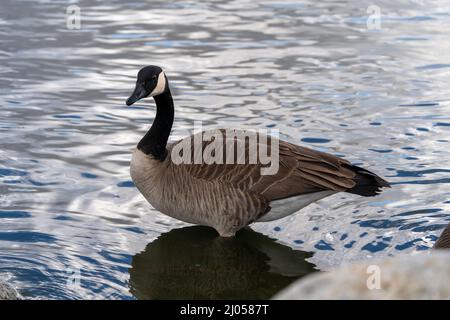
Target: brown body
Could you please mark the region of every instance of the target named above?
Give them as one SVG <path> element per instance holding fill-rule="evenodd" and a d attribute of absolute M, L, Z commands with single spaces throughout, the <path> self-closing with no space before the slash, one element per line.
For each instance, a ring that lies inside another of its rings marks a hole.
<path fill-rule="evenodd" d="M 158 210 L 172 217 L 186 222 L 213 227 L 223 236 L 231 236 L 240 229 L 255 221 L 269 221 L 294 213 L 312 202 L 341 191 L 357 191 L 357 184 L 368 180 L 364 191 L 376 195 L 381 186 L 388 186 L 387 182 L 363 169 L 351 165 L 345 160 L 332 155 L 302 147 L 283 141 L 279 141 L 279 167 L 276 174 L 261 175 L 261 163 L 249 164 L 248 157 L 249 141 L 242 145 L 247 151 L 245 164 L 193 164 L 194 151 L 192 146 L 192 161 L 188 163 L 175 164 L 172 155 L 173 144 L 168 145 L 166 155 L 163 160 L 145 154 L 138 149 L 134 150 L 131 168 L 131 175 L 134 183 L 147 200 Z M 210 142 L 203 142 L 202 151 L 207 147 Z M 226 139 L 224 139 L 224 157 L 226 157 Z M 270 139 L 260 139 L 269 143 Z M 290 204 L 289 199 L 295 200 Z"/>

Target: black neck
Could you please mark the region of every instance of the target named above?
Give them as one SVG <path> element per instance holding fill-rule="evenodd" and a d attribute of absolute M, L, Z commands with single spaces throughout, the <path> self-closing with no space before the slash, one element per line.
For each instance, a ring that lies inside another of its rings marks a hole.
<path fill-rule="evenodd" d="M 166 153 L 166 147 L 173 123 L 174 119 L 174 106 L 172 96 L 168 87 L 165 92 L 159 95 L 154 97 L 157 108 L 156 116 L 150 129 L 141 140 L 138 144 L 137 148 L 146 154 L 151 155 L 157 159 L 164 160 Z"/>

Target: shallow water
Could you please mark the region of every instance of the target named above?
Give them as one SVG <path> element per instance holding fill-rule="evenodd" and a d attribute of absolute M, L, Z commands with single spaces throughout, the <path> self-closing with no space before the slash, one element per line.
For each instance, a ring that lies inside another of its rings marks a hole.
<path fill-rule="evenodd" d="M 314 256 L 308 260 L 321 270 L 350 261 L 397 254 L 410 254 L 429 249 L 450 219 L 450 106 L 449 9 L 447 1 L 378 1 L 382 15 L 380 29 L 367 29 L 367 9 L 372 1 L 294 1 L 213 1 L 202 3 L 187 1 L 166 2 L 120 1 L 29 1 L 3 0 L 0 19 L 0 277 L 8 279 L 27 298 L 111 298 L 126 299 L 161 297 L 161 282 L 166 269 L 179 265 L 177 278 L 187 280 L 174 290 L 192 297 L 245 297 L 235 285 L 231 289 L 220 279 L 211 287 L 194 292 L 185 271 L 198 265 L 207 273 L 228 260 L 231 270 L 244 260 L 241 272 L 249 288 L 259 288 L 247 271 L 255 270 L 265 282 L 262 298 L 313 269 L 311 265 L 298 257 Z M 176 102 L 175 136 L 186 134 L 196 120 L 202 120 L 204 127 L 278 128 L 286 140 L 342 156 L 391 180 L 393 187 L 374 199 L 341 194 L 318 202 L 294 216 L 270 223 L 252 225 L 252 229 L 276 240 L 253 233 L 228 245 L 211 239 L 207 231 L 198 231 L 200 238 L 192 237 L 192 229 L 171 230 L 186 226 L 151 209 L 131 183 L 128 170 L 131 151 L 154 117 L 153 102 L 147 101 L 128 109 L 123 103 L 133 87 L 137 70 L 148 63 L 163 66 L 169 78 Z M 81 7 L 81 29 L 69 30 L 66 25 L 66 8 L 71 3 Z M 177 244 L 203 248 L 178 258 Z"/>

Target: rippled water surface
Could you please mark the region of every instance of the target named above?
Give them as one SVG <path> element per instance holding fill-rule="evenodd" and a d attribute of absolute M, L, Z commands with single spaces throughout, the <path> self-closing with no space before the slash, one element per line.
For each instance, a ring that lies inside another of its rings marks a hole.
<path fill-rule="evenodd" d="M 430 249 L 444 226 L 450 222 L 450 97 L 450 8 L 446 1 L 376 1 L 382 13 L 380 30 L 366 28 L 368 1 L 139 1 L 36 1 L 1 0 L 0 27 L 0 278 L 6 278 L 27 298 L 167 298 L 170 292 L 190 297 L 250 297 L 251 289 L 266 297 L 314 268 L 325 270 L 344 262 L 388 255 L 407 254 Z M 342 156 L 391 180 L 393 187 L 374 199 L 340 194 L 314 204 L 293 216 L 267 224 L 256 224 L 232 242 L 219 241 L 206 230 L 190 228 L 151 209 L 129 179 L 130 152 L 154 118 L 154 103 L 148 100 L 128 109 L 123 102 L 134 86 L 136 70 L 149 63 L 162 66 L 169 77 L 176 103 L 175 135 L 187 134 L 195 120 L 202 120 L 204 129 L 221 127 L 278 128 L 286 140 Z M 73 30 L 66 27 L 66 7 L 74 3 L 81 8 L 81 29 Z M 226 277 L 226 271 L 237 277 Z"/>

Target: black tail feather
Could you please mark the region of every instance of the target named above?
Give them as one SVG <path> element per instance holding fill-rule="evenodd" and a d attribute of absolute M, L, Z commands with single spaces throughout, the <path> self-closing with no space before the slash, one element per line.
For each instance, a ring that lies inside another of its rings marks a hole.
<path fill-rule="evenodd" d="M 353 188 L 346 190 L 346 192 L 355 194 L 363 196 L 374 196 L 380 193 L 383 187 L 390 187 L 389 183 L 380 177 L 373 173 L 363 168 L 353 165 L 345 166 L 356 173 L 356 175 L 353 180 L 357 183 L 355 185 Z"/>

